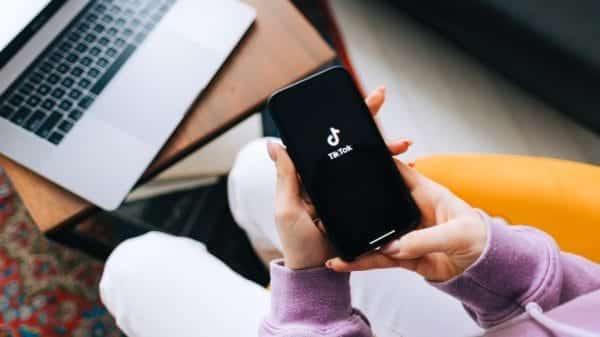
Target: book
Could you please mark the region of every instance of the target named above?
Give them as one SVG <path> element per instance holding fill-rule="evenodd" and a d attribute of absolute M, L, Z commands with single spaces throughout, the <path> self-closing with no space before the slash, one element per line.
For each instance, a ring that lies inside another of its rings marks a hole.
<path fill-rule="evenodd" d="M 187 157 L 163 172 L 147 183 L 135 189 L 129 194 L 127 201 L 132 201 L 199 187 L 214 184 L 219 176 L 226 175 L 230 170 L 238 153 L 245 144 L 263 136 L 261 115 L 257 113 L 249 117 Z"/>

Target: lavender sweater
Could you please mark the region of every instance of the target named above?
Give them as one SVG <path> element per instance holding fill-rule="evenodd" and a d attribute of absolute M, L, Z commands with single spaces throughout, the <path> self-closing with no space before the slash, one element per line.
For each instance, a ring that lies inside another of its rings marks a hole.
<path fill-rule="evenodd" d="M 533 228 L 520 226 L 510 226 L 483 215 L 489 226 L 489 237 L 487 245 L 481 257 L 461 275 L 443 283 L 430 283 L 435 287 L 459 299 L 473 319 L 482 327 L 492 327 L 522 314 L 527 303 L 536 302 L 547 312 L 549 317 L 574 326 L 592 331 L 600 332 L 600 266 L 575 255 L 561 252 L 552 238 L 546 234 Z M 362 314 L 351 307 L 349 274 L 335 272 L 322 268 L 293 271 L 283 266 L 281 260 L 271 263 L 272 293 L 272 308 L 270 317 L 264 320 L 259 333 L 260 337 L 277 336 L 289 336 L 360 337 L 373 336 L 376 332 L 371 331 L 368 320 Z M 488 332 L 488 336 L 555 336 L 550 332 L 531 320 L 525 319 L 508 327 Z"/>

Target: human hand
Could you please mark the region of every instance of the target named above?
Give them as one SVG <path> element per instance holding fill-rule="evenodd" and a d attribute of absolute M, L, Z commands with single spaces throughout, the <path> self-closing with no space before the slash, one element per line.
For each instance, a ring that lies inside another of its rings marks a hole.
<path fill-rule="evenodd" d="M 285 149 L 280 144 L 268 143 L 268 149 L 269 155 L 276 165 L 277 175 L 275 210 L 275 220 L 283 248 L 284 263 L 290 269 L 302 269 L 321 266 L 329 259 L 335 256 L 335 252 L 327 239 L 322 225 L 310 200 L 303 191 L 295 168 Z M 381 87 L 369 95 L 365 101 L 371 112 L 375 116 L 385 100 L 385 89 Z M 389 150 L 394 154 L 399 154 L 405 152 L 411 144 L 407 139 L 388 143 Z"/>
<path fill-rule="evenodd" d="M 422 213 L 422 220 L 419 228 L 389 243 L 378 251 L 372 252 L 351 262 L 346 262 L 338 258 L 330 259 L 326 264 L 329 268 L 342 272 L 395 267 L 400 267 L 414 271 L 431 281 L 446 281 L 462 273 L 480 257 L 487 242 L 487 226 L 479 214 L 470 206 L 451 192 L 446 188 L 425 177 L 399 160 L 395 159 L 396 164 Z"/>

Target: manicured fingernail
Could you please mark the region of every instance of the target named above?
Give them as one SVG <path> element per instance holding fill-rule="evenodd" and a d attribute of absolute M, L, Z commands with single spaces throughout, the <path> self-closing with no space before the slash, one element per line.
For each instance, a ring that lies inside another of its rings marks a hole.
<path fill-rule="evenodd" d="M 390 255 L 398 253 L 400 250 L 400 240 L 395 240 L 382 247 L 381 251 L 383 254 Z"/>
<path fill-rule="evenodd" d="M 269 156 L 270 157 L 272 161 L 276 161 L 277 155 L 275 147 L 276 145 L 270 141 L 267 141 L 267 149 Z"/>

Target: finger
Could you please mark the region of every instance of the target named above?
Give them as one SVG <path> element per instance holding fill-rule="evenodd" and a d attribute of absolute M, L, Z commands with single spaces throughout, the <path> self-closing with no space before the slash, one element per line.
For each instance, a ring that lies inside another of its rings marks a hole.
<path fill-rule="evenodd" d="M 412 191 L 419 184 L 423 177 L 414 169 L 410 167 L 405 164 L 400 160 L 394 157 L 394 161 L 404 180 L 408 188 Z"/>
<path fill-rule="evenodd" d="M 313 204 L 309 202 L 305 199 L 302 199 L 303 203 L 304 209 L 312 219 L 317 218 L 318 216 L 316 209 Z"/>
<path fill-rule="evenodd" d="M 400 238 L 389 243 L 380 250 L 382 254 L 394 259 L 416 259 L 432 253 L 445 253 L 450 251 L 456 246 L 461 244 L 461 232 L 456 230 L 455 222 L 451 220 L 450 222 L 436 226 L 420 229 L 410 232 Z"/>
<path fill-rule="evenodd" d="M 410 147 L 413 143 L 411 140 L 407 139 L 400 139 L 402 140 L 397 140 L 391 141 L 387 143 L 387 146 L 391 154 L 395 156 L 395 155 L 399 155 L 406 152 Z"/>
<path fill-rule="evenodd" d="M 304 207 L 304 208 L 311 218 L 316 218 L 317 214 L 316 209 L 303 184 L 302 181 L 301 177 L 298 176 L 298 178 L 300 189 L 300 198 L 303 203 Z"/>
<path fill-rule="evenodd" d="M 277 200 L 285 204 L 292 202 L 296 203 L 300 198 L 300 187 L 295 167 L 285 149 L 279 144 L 268 142 L 267 145 L 269 155 L 274 162 L 276 167 L 277 175 L 276 192 Z"/>
<path fill-rule="evenodd" d="M 416 268 L 416 262 L 412 260 L 399 260 L 385 255 L 378 252 L 375 252 L 361 257 L 351 262 L 345 261 L 338 257 L 338 258 L 331 259 L 326 262 L 327 267 L 338 272 L 342 272 L 361 271 L 366 270 L 388 268 L 397 267 L 401 267 L 406 269 L 413 270 Z"/>
<path fill-rule="evenodd" d="M 318 218 L 314 220 L 314 223 L 317 228 L 321 233 L 323 236 L 327 237 L 327 233 L 324 226 L 322 221 L 320 221 L 322 220 Z"/>
<path fill-rule="evenodd" d="M 329 268 L 339 272 L 345 272 L 367 270 L 372 269 L 387 268 L 395 266 L 395 260 L 385 255 L 374 253 L 357 259 L 353 261 L 345 261 L 338 257 L 331 259 L 326 262 L 326 266 Z"/>
<path fill-rule="evenodd" d="M 378 112 L 383 104 L 385 100 L 385 86 L 381 86 L 369 94 L 365 100 L 365 102 L 369 109 L 372 115 L 375 116 Z"/>

